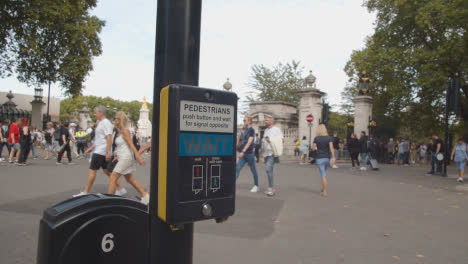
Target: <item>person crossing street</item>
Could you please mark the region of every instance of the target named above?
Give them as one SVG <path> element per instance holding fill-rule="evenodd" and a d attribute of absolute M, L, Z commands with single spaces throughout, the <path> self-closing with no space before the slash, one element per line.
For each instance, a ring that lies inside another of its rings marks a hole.
<path fill-rule="evenodd" d="M 86 152 L 88 154 L 93 153 L 92 156 L 87 179 L 85 187 L 82 191 L 74 196 L 75 197 L 85 195 L 89 193 L 95 180 L 97 172 L 101 168 L 105 174 L 110 177 L 111 173 L 108 171 L 107 166 L 108 167 L 107 163 L 111 161 L 112 136 L 113 132 L 113 126 L 111 122 L 106 118 L 106 112 L 107 110 L 105 106 L 97 106 L 94 110 L 94 114 L 96 118 L 99 122 L 95 130 L 94 143 Z M 120 195 L 124 195 L 128 192 L 120 184 L 117 179 L 116 183 L 117 187 L 115 194 Z"/>

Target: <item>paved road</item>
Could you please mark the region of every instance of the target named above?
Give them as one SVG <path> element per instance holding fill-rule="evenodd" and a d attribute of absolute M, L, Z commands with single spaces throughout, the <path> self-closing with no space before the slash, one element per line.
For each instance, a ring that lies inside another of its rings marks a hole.
<path fill-rule="evenodd" d="M 439 264 L 457 263 L 468 264 L 468 192 L 463 191 L 468 186 L 457 184 L 454 179 L 424 175 L 427 167 L 412 167 L 382 166 L 381 171 L 351 171 L 349 165 L 342 164 L 339 169 L 329 170 L 330 189 L 328 198 L 320 197 L 320 180 L 316 166 L 283 162 L 275 170 L 278 192 L 274 198 L 267 197 L 262 193 L 250 193 L 251 181 L 250 171 L 245 167 L 238 182 L 236 214 L 225 224 L 216 224 L 212 221 L 195 224 L 194 263 L 291 263 L 295 264 L 308 263 L 374 263 L 430 263 Z M 37 246 L 38 224 L 44 209 L 69 197 L 79 191 L 85 181 L 88 163 L 83 159 L 75 165 L 55 165 L 53 161 L 32 160 L 30 166 L 20 167 L 0 163 L 0 263 L 35 263 Z M 147 187 L 149 182 L 149 166 L 138 168 L 137 177 Z M 106 189 L 106 179 L 101 172 L 92 191 L 103 193 Z M 263 164 L 258 164 L 262 187 L 266 187 L 266 177 Z M 128 186 L 129 197 L 134 197 L 137 193 Z"/>

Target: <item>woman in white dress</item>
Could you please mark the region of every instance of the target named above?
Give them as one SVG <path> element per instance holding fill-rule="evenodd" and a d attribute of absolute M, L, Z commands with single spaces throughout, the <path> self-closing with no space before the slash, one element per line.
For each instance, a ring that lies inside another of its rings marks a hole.
<path fill-rule="evenodd" d="M 141 195 L 141 202 L 145 204 L 149 204 L 149 194 L 145 192 L 140 183 L 135 178 L 133 175 L 136 169 L 135 157 L 140 165 L 144 165 L 144 160 L 139 153 L 133 144 L 130 131 L 128 128 L 128 119 L 125 113 L 121 112 L 116 112 L 115 121 L 114 125 L 119 133 L 115 141 L 116 147 L 115 153 L 118 161 L 111 175 L 108 190 L 108 194 L 114 194 L 116 189 L 116 184 L 119 177 L 123 174 L 128 183 L 130 183 Z"/>

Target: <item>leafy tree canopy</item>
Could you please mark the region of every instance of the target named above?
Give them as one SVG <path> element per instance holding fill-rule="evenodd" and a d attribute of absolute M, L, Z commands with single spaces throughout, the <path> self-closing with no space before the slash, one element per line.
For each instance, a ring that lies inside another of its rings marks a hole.
<path fill-rule="evenodd" d="M 412 135 L 428 136 L 434 132 L 440 132 L 442 128 L 442 120 L 445 104 L 445 93 L 448 77 L 459 75 L 463 84 L 461 90 L 462 94 L 460 110 L 461 116 L 464 121 L 468 120 L 468 14 L 468 0 L 438 0 L 416 1 L 378 0 L 368 0 L 363 3 L 370 12 L 375 12 L 377 16 L 376 26 L 374 34 L 367 39 L 365 48 L 353 52 L 350 59 L 345 67 L 345 71 L 350 78 L 349 85 L 343 94 L 349 101 L 356 93 L 356 82 L 359 72 L 366 70 L 369 74 L 373 83 L 373 96 L 375 100 L 373 114 L 377 121 L 381 120 L 381 124 L 403 130 Z"/>
<path fill-rule="evenodd" d="M 57 1 L 53 0 L 41 0 L 27 1 L 7 0 L 1 2 L 0 19 L 0 77 L 8 76 L 15 73 L 20 81 L 36 87 L 49 83 L 59 82 L 65 94 L 75 96 L 81 93 L 85 79 L 92 69 L 92 58 L 102 53 L 102 46 L 98 35 L 105 23 L 95 16 L 89 14 L 90 10 L 97 6 L 97 0 L 84 0 L 80 1 L 70 0 Z"/>
<path fill-rule="evenodd" d="M 303 73 L 304 67 L 300 65 L 300 61 L 292 61 L 285 64 L 279 63 L 271 68 L 266 67 L 262 64 L 258 65 L 253 65 L 251 69 L 252 71 L 248 85 L 255 91 L 250 93 L 246 100 L 251 101 L 282 101 L 297 104 L 299 103 L 299 98 L 296 93 L 304 87 L 304 80 Z"/>
<path fill-rule="evenodd" d="M 128 102 L 124 101 L 116 100 L 109 97 L 101 98 L 103 97 L 89 96 L 78 96 L 76 97 L 70 98 L 62 100 L 60 104 L 60 115 L 63 117 L 70 117 L 75 110 L 79 112 L 82 108 L 83 102 L 86 97 L 88 108 L 92 111 L 96 106 L 100 105 L 109 106 L 109 110 L 108 117 L 113 117 L 115 114 L 114 107 L 117 108 L 117 111 L 122 111 L 130 114 L 130 118 L 134 124 L 139 120 L 139 111 L 143 103 L 135 100 Z M 147 103 L 150 115 L 150 121 L 152 117 L 153 104 Z M 91 115 L 93 119 L 93 121 L 95 116 Z"/>

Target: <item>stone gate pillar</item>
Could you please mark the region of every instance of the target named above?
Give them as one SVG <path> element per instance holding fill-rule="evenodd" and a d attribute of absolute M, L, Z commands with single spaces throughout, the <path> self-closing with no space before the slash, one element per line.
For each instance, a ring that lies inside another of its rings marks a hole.
<path fill-rule="evenodd" d="M 37 128 L 38 129 L 42 129 L 43 127 L 43 113 L 42 111 L 43 107 L 45 104 L 42 100 L 36 99 L 34 99 L 34 100 L 30 102 L 32 106 L 31 117 L 31 125 Z"/>
<path fill-rule="evenodd" d="M 322 97 L 325 93 L 316 88 L 316 77 L 312 75 L 312 70 L 309 75 L 306 79 L 306 85 L 305 89 L 297 93 L 300 98 L 300 101 L 298 109 L 299 114 L 298 119 L 298 127 L 299 129 L 298 136 L 301 140 L 304 135 L 312 142 L 315 137 L 317 128 L 319 124 L 321 117 L 323 106 Z M 306 122 L 306 118 L 308 114 L 312 114 L 314 118 L 312 125 L 311 131 L 309 129 L 308 123 Z M 310 137 L 309 133 L 311 132 L 311 137 Z"/>
<path fill-rule="evenodd" d="M 359 96 L 356 96 L 353 100 L 355 107 L 354 130 L 354 132 L 359 138 L 361 131 L 365 131 L 367 136 L 368 134 L 369 136 L 369 122 L 372 118 L 372 114 L 373 98 L 370 96 L 363 95 Z"/>

